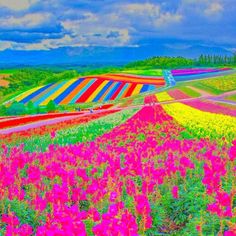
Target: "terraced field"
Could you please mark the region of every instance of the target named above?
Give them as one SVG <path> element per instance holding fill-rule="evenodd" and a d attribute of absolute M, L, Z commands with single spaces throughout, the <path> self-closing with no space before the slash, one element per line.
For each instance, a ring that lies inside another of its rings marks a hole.
<path fill-rule="evenodd" d="M 158 77 L 142 76 L 127 74 L 108 74 L 104 75 L 94 76 L 89 76 L 82 78 L 65 81 L 58 83 L 54 83 L 36 88 L 34 88 L 22 94 L 15 98 L 16 101 L 23 103 L 27 103 L 31 101 L 36 105 L 44 106 L 51 100 L 60 105 L 67 104 L 82 103 L 91 102 L 106 101 L 124 98 L 139 94 L 145 92 L 155 90 L 160 87 L 165 85 L 165 81 L 163 77 Z"/>

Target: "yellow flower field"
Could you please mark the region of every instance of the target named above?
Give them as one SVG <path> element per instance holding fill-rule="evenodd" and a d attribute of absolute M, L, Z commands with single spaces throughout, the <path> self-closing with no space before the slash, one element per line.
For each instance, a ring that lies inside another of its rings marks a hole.
<path fill-rule="evenodd" d="M 220 91 L 225 92 L 230 91 L 236 89 L 236 74 L 231 75 L 223 76 L 217 78 L 204 80 L 199 83 L 203 85 L 204 85 L 213 89 L 216 89 Z"/>
<path fill-rule="evenodd" d="M 159 103 L 160 102 L 169 101 L 174 100 L 167 92 L 162 92 L 155 94 L 155 95 Z"/>
<path fill-rule="evenodd" d="M 212 113 L 208 112 L 204 112 L 186 105 L 181 103 L 174 103 L 170 104 L 166 104 L 162 106 L 170 116 L 171 116 L 179 123 L 188 130 L 199 138 L 204 137 L 208 137 L 212 139 L 218 139 L 224 137 L 229 142 L 236 138 L 236 118 L 230 116 L 219 114 Z"/>

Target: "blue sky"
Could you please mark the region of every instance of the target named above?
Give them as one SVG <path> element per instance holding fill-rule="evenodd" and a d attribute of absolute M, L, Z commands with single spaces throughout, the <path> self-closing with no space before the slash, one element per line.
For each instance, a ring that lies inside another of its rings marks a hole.
<path fill-rule="evenodd" d="M 5 50 L 22 51 L 53 51 L 67 48 L 67 54 L 71 56 L 79 53 L 88 52 L 91 47 L 91 55 L 94 48 L 104 48 L 108 51 L 112 49 L 117 50 L 124 48 L 128 51 L 136 49 L 146 49 L 150 50 L 154 44 L 156 48 L 164 48 L 169 55 L 172 52 L 183 52 L 187 50 L 191 51 L 192 48 L 215 48 L 216 54 L 218 49 L 229 52 L 236 50 L 236 16 L 235 18 L 236 7 L 235 0 L 151 0 L 147 1 L 133 0 L 53 0 L 0 0 L 0 52 Z M 161 55 L 166 53 L 162 50 Z"/>

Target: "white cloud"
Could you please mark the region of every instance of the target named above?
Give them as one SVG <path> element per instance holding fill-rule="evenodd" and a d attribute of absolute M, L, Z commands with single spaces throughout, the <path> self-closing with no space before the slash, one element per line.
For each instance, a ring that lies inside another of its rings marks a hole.
<path fill-rule="evenodd" d="M 125 4 L 121 6 L 121 10 L 118 14 L 122 17 L 129 21 L 130 19 L 130 24 L 134 23 L 135 22 L 140 25 L 143 26 L 145 25 L 151 27 L 159 27 L 164 27 L 170 25 L 168 24 L 176 23 L 180 22 L 182 19 L 182 15 L 178 13 L 172 13 L 167 11 L 163 11 L 161 7 L 161 5 L 157 4 L 146 3 L 146 4 L 135 3 L 133 4 Z"/>
<path fill-rule="evenodd" d="M 213 19 L 212 16 L 219 16 L 224 10 L 224 4 L 227 4 L 220 0 L 182 0 L 179 8 L 186 14 L 190 13 L 196 14 L 200 16 L 203 16 Z"/>
<path fill-rule="evenodd" d="M 96 15 L 88 12 L 84 14 L 85 18 L 74 20 L 68 20 L 61 22 L 62 26 L 64 27 L 65 31 L 69 32 L 72 37 L 73 35 L 73 42 L 78 42 L 82 44 L 87 44 L 93 46 L 122 46 L 127 44 L 130 39 L 129 30 L 126 28 L 113 25 L 108 15 Z"/>
<path fill-rule="evenodd" d="M 181 22 L 181 21 L 183 17 L 181 14 L 175 13 L 177 14 L 172 14 L 168 12 L 166 13 L 162 13 L 158 19 L 156 21 L 156 26 L 165 26 L 169 24 Z"/>
<path fill-rule="evenodd" d="M 113 31 L 117 34 L 117 38 L 107 37 L 109 34 L 112 35 L 112 32 L 106 32 L 106 35 L 105 33 L 100 36 L 96 36 L 96 34 L 78 35 L 78 33 L 76 37 L 71 37 L 70 35 L 66 35 L 63 37 L 59 39 L 46 39 L 42 40 L 38 43 L 29 43 L 31 44 L 23 43 L 19 43 L 15 45 L 14 49 L 17 50 L 46 50 L 55 49 L 61 47 L 79 47 L 100 46 L 121 46 L 126 45 L 126 44 L 129 39 L 129 35 L 127 30 L 124 29 L 122 30 Z M 131 46 L 133 45 L 128 45 Z"/>
<path fill-rule="evenodd" d="M 25 43 L 18 43 L 16 47 L 14 48 L 17 50 L 47 50 L 54 49 L 59 47 L 74 46 L 72 47 L 83 46 L 89 46 L 85 44 L 81 44 L 77 42 L 72 38 L 68 35 L 65 35 L 65 36 L 59 39 L 46 39 L 42 40 L 38 43 L 33 43 L 29 44 Z"/>
<path fill-rule="evenodd" d="M 33 43 L 16 43 L 15 49 L 36 50 L 47 50 L 53 48 L 72 46 L 99 46 L 116 47 L 138 45 L 134 38 L 139 34 L 147 34 L 151 31 L 155 34 L 165 29 L 169 25 L 177 23 L 182 20 L 182 16 L 179 13 L 164 11 L 161 5 L 148 3 L 140 4 L 142 3 L 116 3 L 108 7 L 104 7 L 99 13 L 93 13 L 88 10 L 81 10 L 69 8 L 64 13 L 69 17 L 63 19 L 60 23 L 64 30 L 65 35 L 58 39 L 44 39 L 39 42 Z M 41 13 L 29 13 L 22 16 L 16 16 L 0 17 L 0 28 L 5 29 L 33 29 L 42 26 L 50 25 L 56 17 L 46 12 Z M 36 0 L 29 1 L 23 0 L 29 3 Z"/>
<path fill-rule="evenodd" d="M 223 7 L 220 3 L 216 2 L 212 2 L 214 3 L 210 3 L 208 7 L 208 8 L 205 9 L 204 13 L 209 16 L 211 16 L 216 15 L 220 13 L 225 9 Z"/>
<path fill-rule="evenodd" d="M 148 13 L 151 15 L 149 16 L 154 16 L 154 17 L 159 15 L 160 13 L 160 6 L 158 5 L 147 3 L 143 4 L 135 3 L 131 4 L 133 3 L 129 4 L 126 4 L 122 6 L 123 10 L 127 10 L 125 11 L 129 14 L 144 14 Z"/>
<path fill-rule="evenodd" d="M 0 41 L 0 51 L 4 51 L 3 50 L 11 48 L 13 43 L 9 41 Z"/>
<path fill-rule="evenodd" d="M 15 11 L 19 11 L 28 9 L 31 6 L 37 2 L 39 1 L 37 0 L 0 0 L 0 7 L 5 7 Z"/>
<path fill-rule="evenodd" d="M 9 29 L 10 28 L 33 28 L 43 24 L 45 24 L 51 20 L 51 15 L 48 13 L 33 13 L 31 14 L 27 14 L 21 17 L 10 16 L 10 17 L 1 18 L 0 23 L 0 27 L 3 28 Z"/>

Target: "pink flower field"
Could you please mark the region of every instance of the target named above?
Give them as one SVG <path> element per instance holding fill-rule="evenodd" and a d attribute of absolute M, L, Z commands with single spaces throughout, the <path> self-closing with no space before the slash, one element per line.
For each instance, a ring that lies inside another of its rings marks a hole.
<path fill-rule="evenodd" d="M 27 152 L 23 150 L 23 144 L 17 147 L 10 148 L 2 144 L 0 168 L 0 200 L 1 204 L 0 233 L 7 235 L 46 235 L 93 235 L 102 236 L 113 235 L 117 236 L 154 235 L 236 235 L 236 201 L 236 168 L 235 164 L 236 154 L 236 140 L 230 143 L 224 142 L 224 138 L 219 142 L 206 138 L 198 139 L 192 136 L 190 132 L 179 124 L 160 105 L 145 105 L 130 118 L 110 131 L 98 137 L 93 141 L 62 146 L 50 144 L 46 152 Z M 156 102 L 156 96 L 149 96 L 144 99 L 146 104 Z M 55 138 L 57 130 L 50 138 Z"/>

